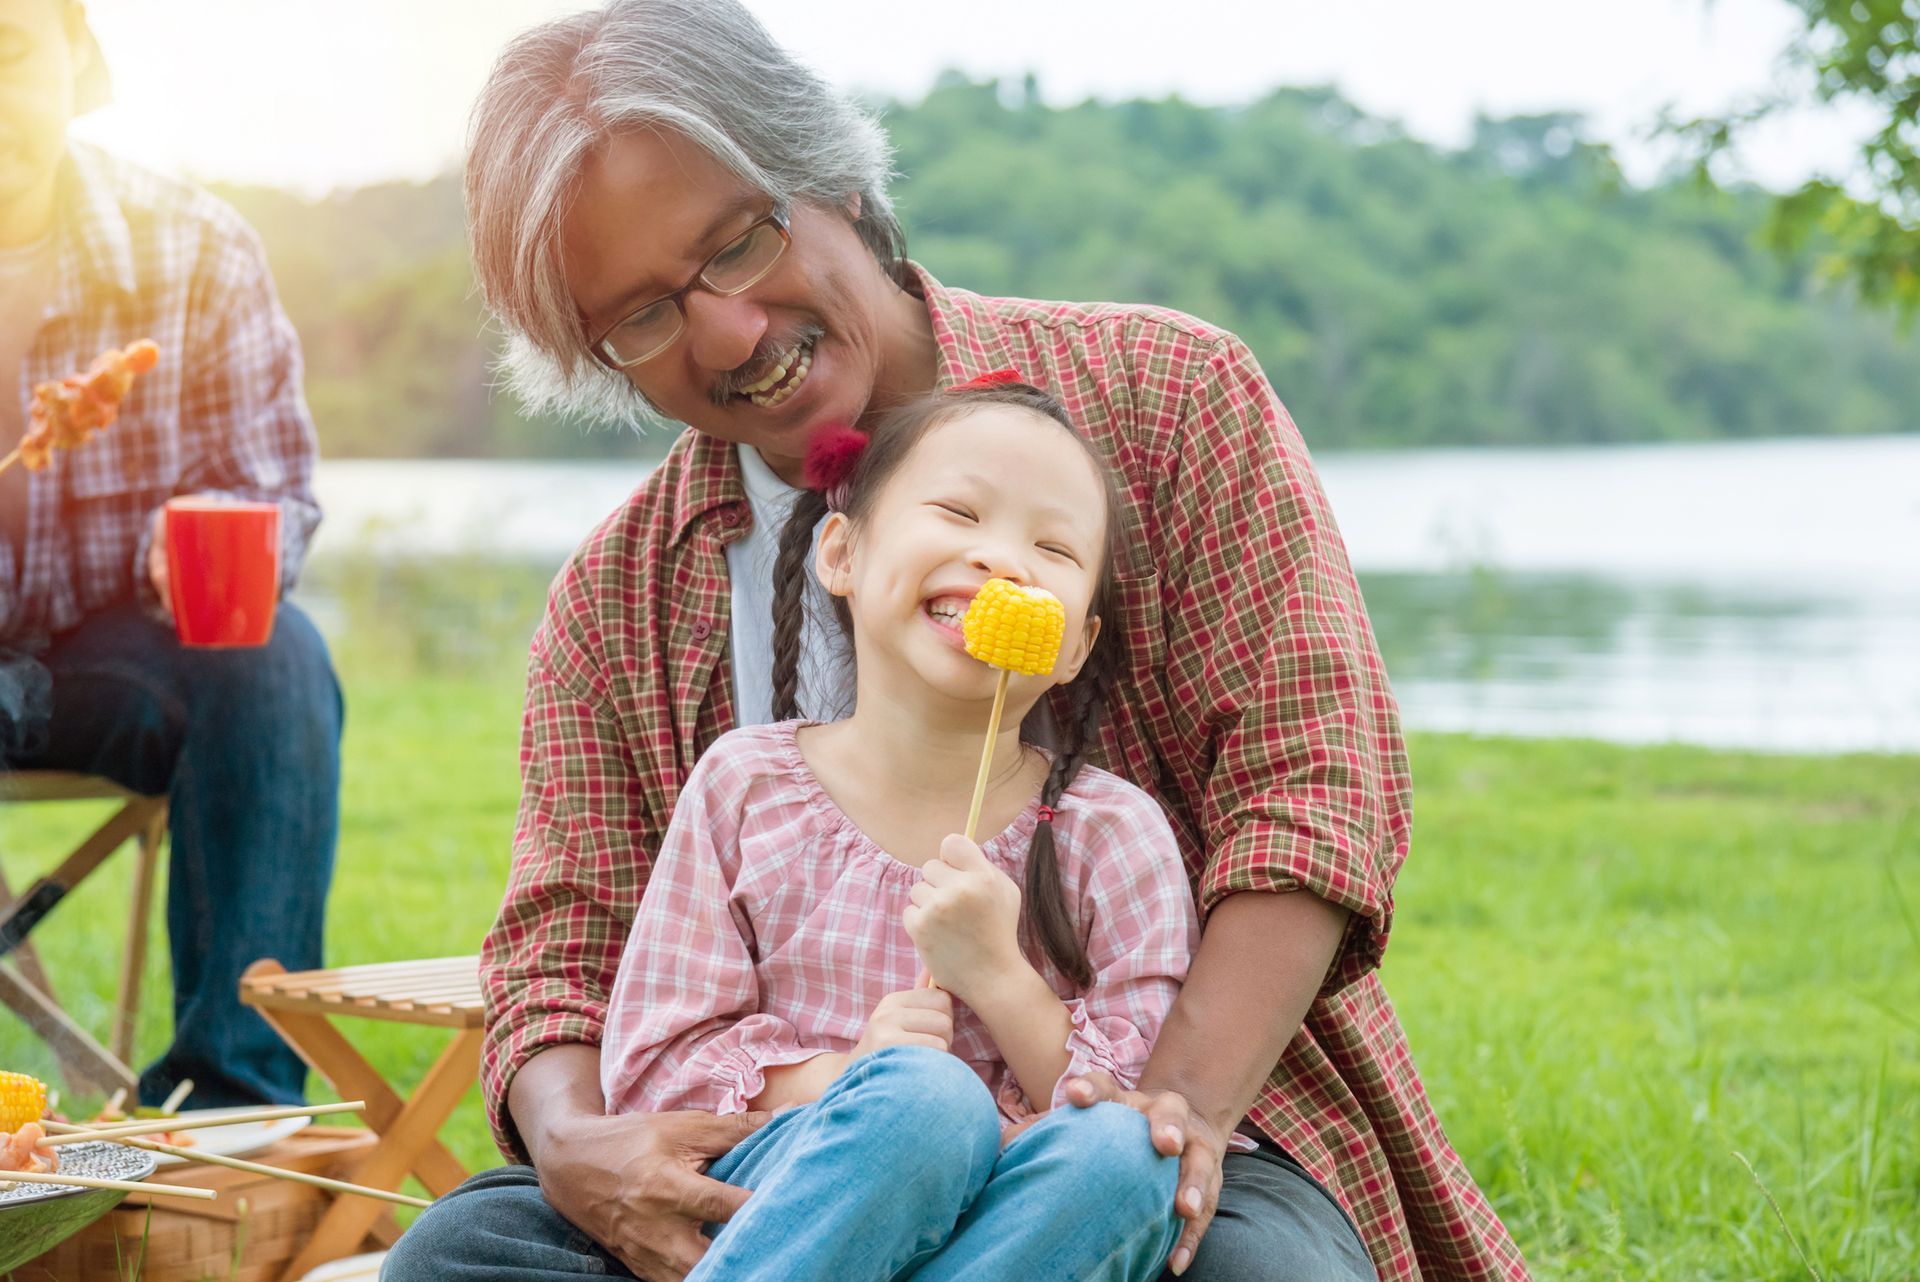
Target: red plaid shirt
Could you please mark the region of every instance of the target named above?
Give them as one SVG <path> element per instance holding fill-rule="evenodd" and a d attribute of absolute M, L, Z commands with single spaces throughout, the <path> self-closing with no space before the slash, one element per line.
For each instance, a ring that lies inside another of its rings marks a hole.
<path fill-rule="evenodd" d="M 1252 1107 L 1249 1118 L 1327 1185 L 1354 1218 L 1384 1279 L 1526 1277 L 1519 1252 L 1443 1135 L 1376 970 L 1392 921 L 1392 881 L 1408 850 L 1411 785 L 1395 707 L 1342 542 L 1300 436 L 1248 350 L 1233 335 L 1160 308 L 989 299 L 946 288 L 918 272 L 940 350 L 942 386 L 1010 365 L 1056 395 L 1125 481 L 1120 598 L 1127 667 L 1102 733 L 1098 763 L 1150 792 L 1167 810 L 1203 912 L 1234 892 L 1307 890 L 1352 912 L 1351 927 L 1308 1017 Z M 593 533 L 558 577 L 532 651 L 522 749 L 523 795 L 507 897 L 482 955 L 489 1016 L 483 1078 L 503 1149 L 520 1152 L 505 1105 L 511 1077 L 529 1056 L 554 1043 L 602 1041 L 618 959 L 677 798 L 699 757 L 735 720 L 727 657 L 729 586 L 724 549 L 752 520 L 732 446 L 689 431 L 632 499 Z"/>
<path fill-rule="evenodd" d="M 0 640 L 36 640 L 75 627 L 87 613 L 130 598 L 156 604 L 143 564 L 152 513 L 171 496 L 205 491 L 281 505 L 283 590 L 293 584 L 320 514 L 309 485 L 317 443 L 303 395 L 298 340 L 278 302 L 260 240 L 235 212 L 216 198 L 76 143 L 70 146 L 60 178 L 54 290 L 23 371 L 21 421 L 33 386 L 83 369 L 100 351 L 150 337 L 161 349 L 160 363 L 136 382 L 115 424 L 76 451 L 56 451 L 48 467 L 31 476 L 24 561 L 0 538 Z"/>

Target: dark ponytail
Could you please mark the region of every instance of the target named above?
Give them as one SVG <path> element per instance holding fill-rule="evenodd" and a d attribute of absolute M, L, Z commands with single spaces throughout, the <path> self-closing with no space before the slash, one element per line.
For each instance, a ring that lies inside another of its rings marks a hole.
<path fill-rule="evenodd" d="M 1101 619 L 1100 632 L 1080 672 L 1053 703 L 1066 705 L 1058 747 L 1039 798 L 1048 815 L 1073 783 L 1094 746 L 1106 700 L 1120 673 L 1122 627 L 1113 580 L 1120 514 L 1118 492 L 1110 467 L 1075 429 L 1062 404 L 1046 393 L 1026 383 L 1011 382 L 935 393 L 895 410 L 880 423 L 845 481 L 834 489 L 839 509 L 856 523 L 867 514 L 883 485 L 929 430 L 959 414 L 987 404 L 1024 408 L 1060 426 L 1085 448 L 1100 475 L 1105 496 L 1107 544 L 1088 616 Z M 776 721 L 795 718 L 806 581 L 810 576 L 814 529 L 829 507 L 820 491 L 804 490 L 780 532 L 775 568 L 772 713 Z M 1030 955 L 1037 952 L 1078 988 L 1089 988 L 1094 975 L 1059 873 L 1059 843 L 1052 820 L 1043 817 L 1030 842 L 1022 891 L 1024 944 Z M 837 598 L 832 602 L 844 633 L 852 635 L 845 603 Z"/>

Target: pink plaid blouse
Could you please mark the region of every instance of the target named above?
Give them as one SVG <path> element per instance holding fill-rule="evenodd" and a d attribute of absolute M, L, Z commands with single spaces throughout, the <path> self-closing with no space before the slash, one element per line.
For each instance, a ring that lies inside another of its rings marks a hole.
<path fill-rule="evenodd" d="M 611 996 L 601 1061 L 608 1111 L 699 1109 L 720 1113 L 744 1112 L 763 1088 L 766 1069 L 853 1048 L 882 996 L 913 987 L 922 967 L 901 919 L 921 871 L 885 852 L 842 815 L 797 750 L 795 722 L 736 730 L 722 737 L 696 766 L 678 801 L 623 953 Z M 1064 795 L 1055 821 L 1063 886 L 1076 910 L 1095 980 L 1084 994 L 1044 963 L 1040 972 L 1070 1009 L 1069 1074 L 1102 1069 L 1129 1086 L 1136 1081 L 1198 945 L 1197 914 L 1174 834 L 1157 804 L 1141 790 L 1097 768 L 1085 767 Z M 994 1092 L 1005 1120 L 1018 1121 L 1033 1112 L 981 1019 L 957 1004 L 953 1048 Z M 1038 815 L 1037 797 L 1009 828 L 981 844 L 987 859 L 1019 882 Z"/>

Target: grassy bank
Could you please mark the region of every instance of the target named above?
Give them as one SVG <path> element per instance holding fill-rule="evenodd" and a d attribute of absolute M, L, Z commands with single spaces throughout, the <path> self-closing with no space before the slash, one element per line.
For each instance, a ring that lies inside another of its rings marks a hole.
<path fill-rule="evenodd" d="M 1415 853 L 1398 886 L 1398 919 L 1385 973 L 1441 1118 L 1543 1278 L 1789 1278 L 1809 1275 L 1737 1152 L 1750 1161 L 1823 1277 L 1912 1279 L 1920 1249 L 1920 889 L 1920 759 L 1887 757 L 1797 758 L 1427 735 L 1412 744 L 1419 795 Z M 340 654 L 350 700 L 342 835 L 329 939 L 331 961 L 345 963 L 471 952 L 489 922 L 503 884 L 516 791 L 517 672 L 485 663 L 446 676 L 366 647 Z M 70 1005 L 101 1031 L 117 964 L 126 870 L 115 867 L 66 903 L 37 937 Z M 46 867 L 55 843 L 97 812 L 83 807 L 0 807 L 0 851 L 16 888 Z M 421 1073 L 441 1043 L 433 1031 L 362 1024 L 351 1031 L 381 1066 L 403 1076 Z M 466 1101 L 448 1139 L 474 1165 L 496 1161 L 476 1099 Z M 0 1066 L 48 1072 L 48 1060 L 9 1016 L 0 1015 Z M 165 966 L 156 961 L 139 1045 L 149 1055 L 166 1041 Z"/>

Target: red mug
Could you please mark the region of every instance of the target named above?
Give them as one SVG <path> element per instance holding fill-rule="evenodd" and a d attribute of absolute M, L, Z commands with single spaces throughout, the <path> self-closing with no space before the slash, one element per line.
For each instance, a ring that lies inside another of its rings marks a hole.
<path fill-rule="evenodd" d="M 280 511 L 277 504 L 177 498 L 165 504 L 169 593 L 177 636 L 185 646 L 217 648 L 263 646 L 270 639 L 280 588 Z"/>

